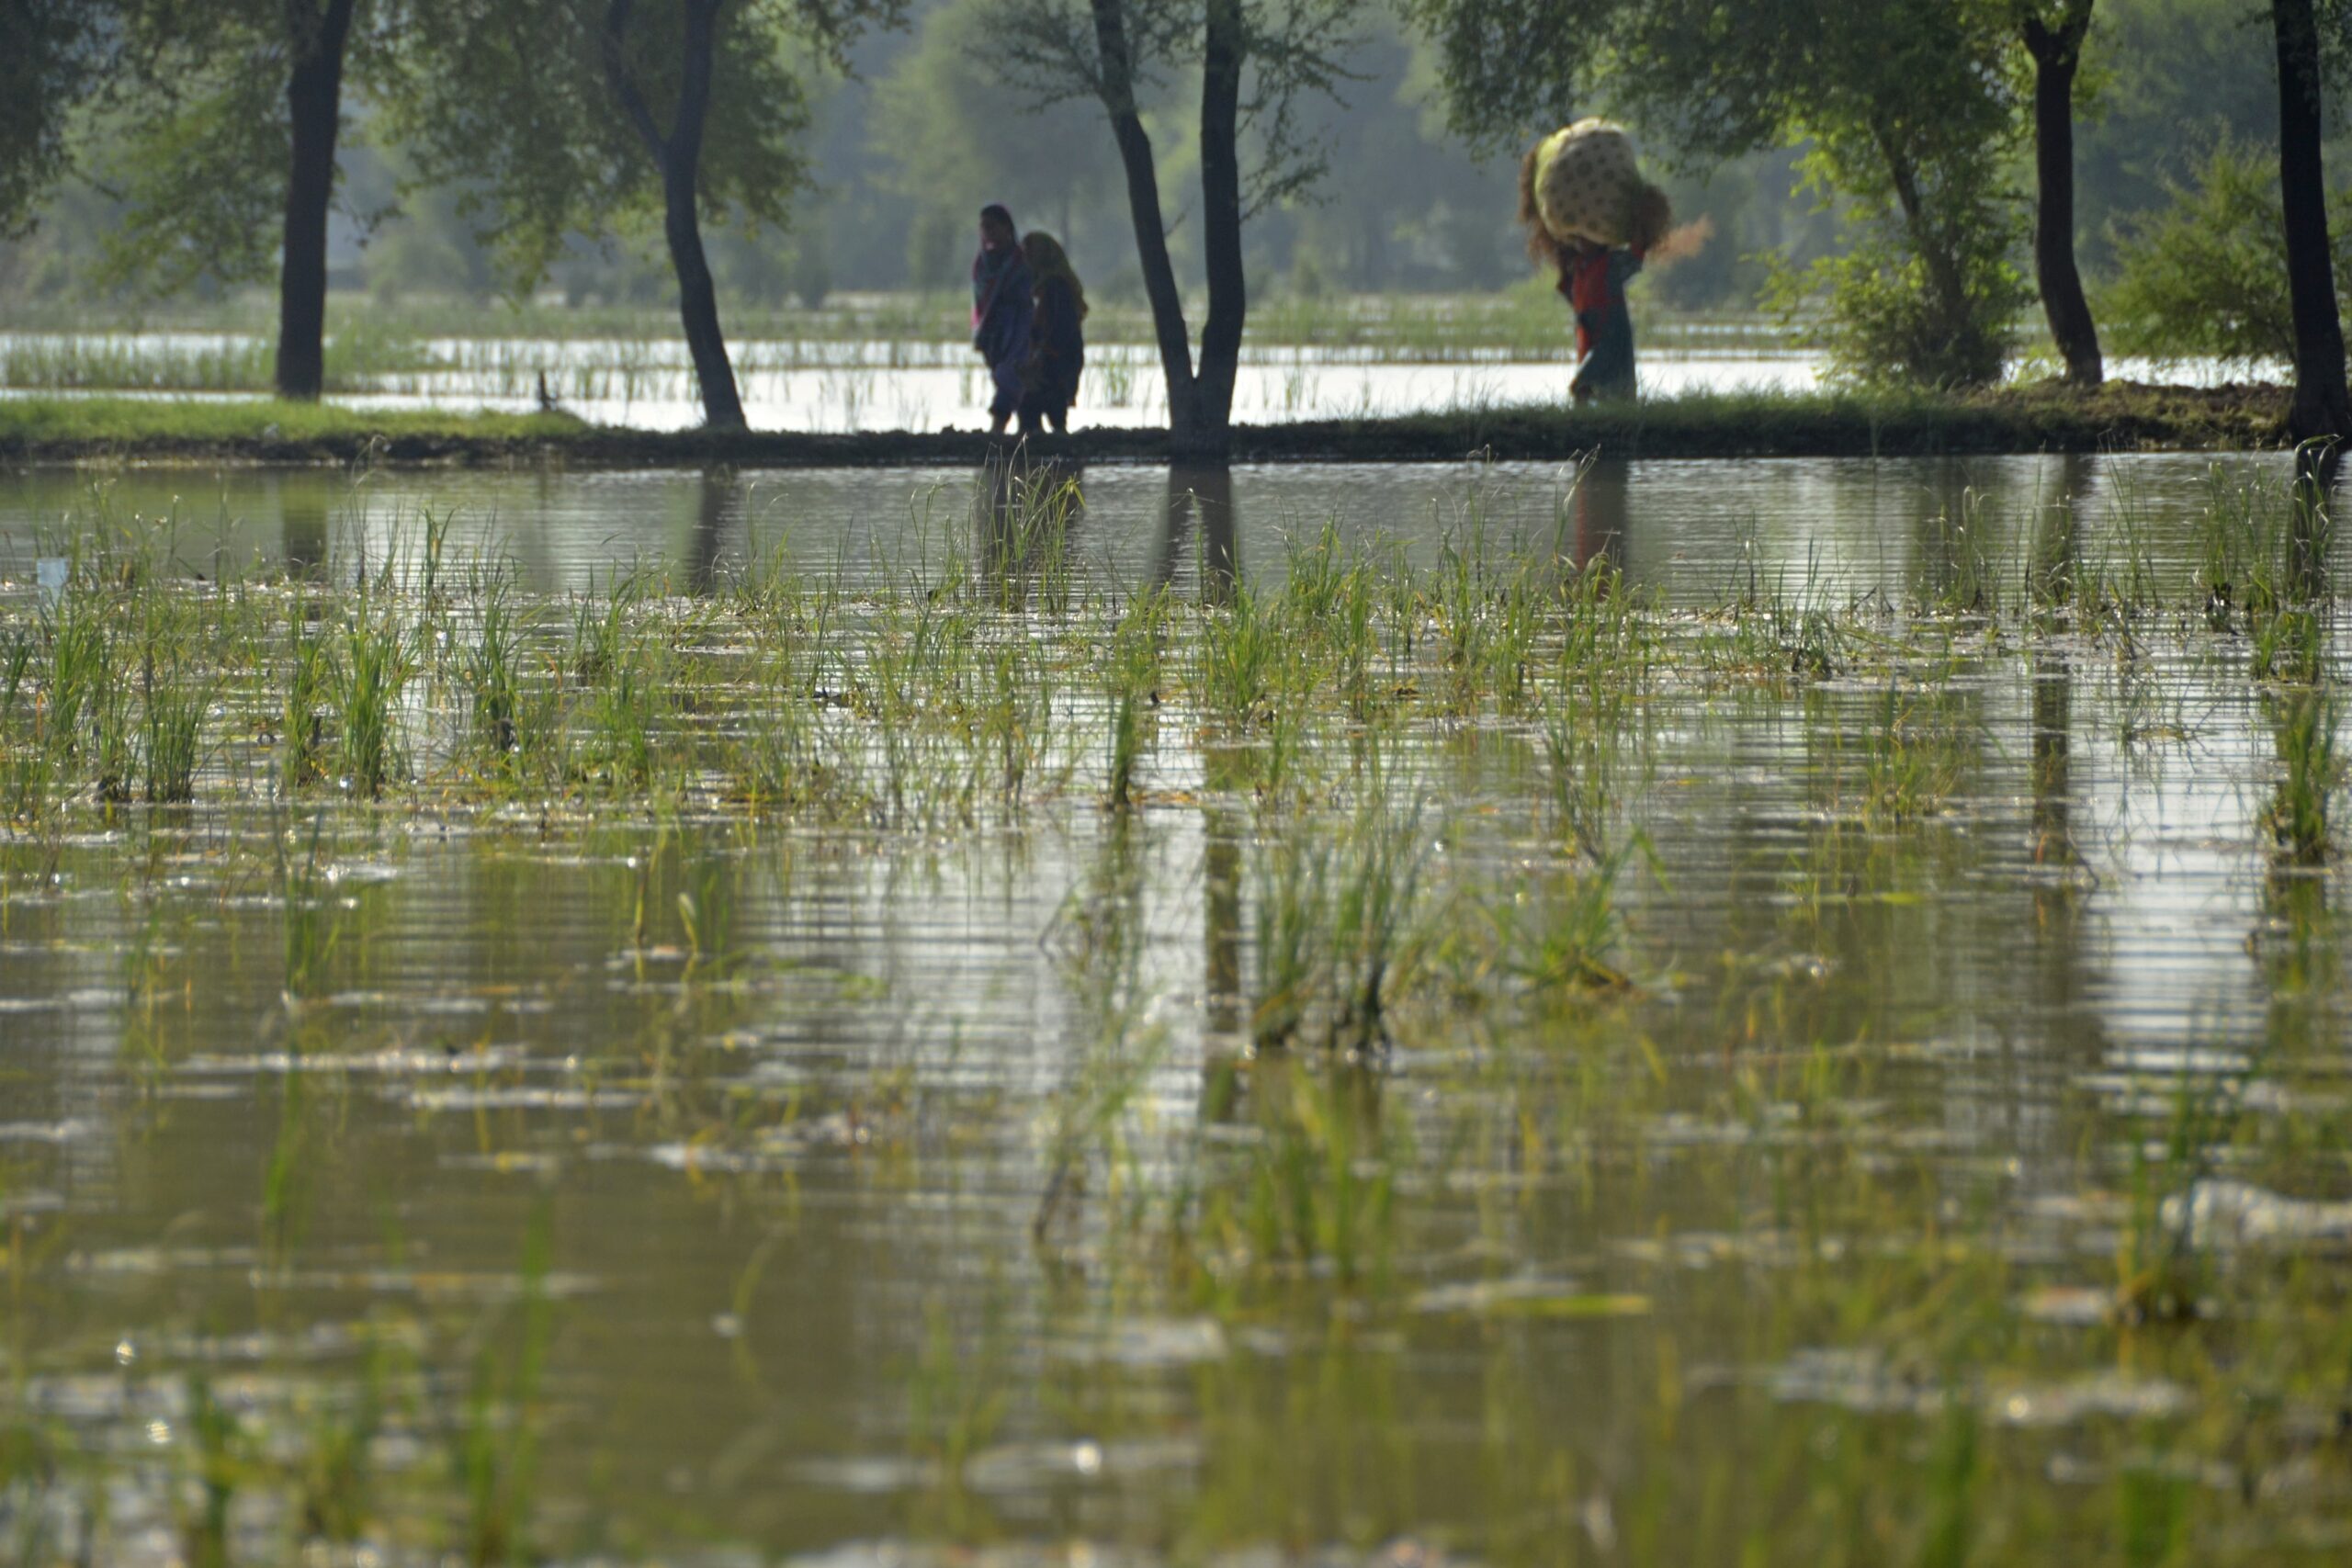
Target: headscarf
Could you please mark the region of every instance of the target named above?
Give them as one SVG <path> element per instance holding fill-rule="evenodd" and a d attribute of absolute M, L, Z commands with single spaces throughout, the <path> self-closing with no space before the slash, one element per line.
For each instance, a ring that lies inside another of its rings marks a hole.
<path fill-rule="evenodd" d="M 1033 231 L 1022 239 L 1021 245 L 1035 280 L 1034 286 L 1040 294 L 1047 281 L 1057 278 L 1068 286 L 1073 297 L 1079 319 L 1083 321 L 1089 310 L 1082 286 L 1061 244 L 1050 234 L 1043 231 Z"/>
<path fill-rule="evenodd" d="M 973 297 L 972 327 L 977 333 L 1012 267 L 1023 261 L 1022 245 L 1016 241 L 993 251 L 983 245 L 973 260 L 971 273 Z M 1001 204 L 990 204 L 980 210 L 981 220 L 998 222 L 1009 232 L 1018 232 L 1008 209 Z"/>

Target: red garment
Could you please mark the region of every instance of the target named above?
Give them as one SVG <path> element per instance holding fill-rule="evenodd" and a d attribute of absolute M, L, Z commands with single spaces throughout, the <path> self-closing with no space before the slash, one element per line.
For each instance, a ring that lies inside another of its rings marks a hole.
<path fill-rule="evenodd" d="M 1576 321 L 1577 351 L 1580 359 L 1591 354 L 1591 331 L 1587 322 L 1611 305 L 1610 250 L 1594 248 L 1577 252 L 1562 272 L 1556 290 L 1568 299 Z M 1640 261 L 1643 253 L 1634 250 L 1634 258 Z"/>

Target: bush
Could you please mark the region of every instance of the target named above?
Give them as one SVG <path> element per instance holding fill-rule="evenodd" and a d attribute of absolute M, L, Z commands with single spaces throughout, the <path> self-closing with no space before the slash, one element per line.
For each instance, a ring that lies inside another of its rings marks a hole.
<path fill-rule="evenodd" d="M 1821 192 L 1850 192 L 1844 225 L 1855 237 L 1847 250 L 1800 269 L 1774 261 L 1764 292 L 1765 302 L 1791 317 L 1806 316 L 1809 339 L 1825 351 L 1833 378 L 1853 382 L 1960 389 L 1999 381 L 2016 338 L 2018 317 L 2032 296 L 2016 263 L 2024 240 L 2022 209 L 2007 190 L 1999 163 L 1982 147 L 1935 144 L 1909 162 L 1909 199 L 1903 199 L 1883 168 L 1817 152 L 1801 162 L 1807 184 Z"/>
<path fill-rule="evenodd" d="M 2209 355 L 2243 369 L 2261 361 L 2291 361 L 2294 344 L 2276 152 L 2267 149 L 2223 141 L 2197 166 L 2189 183 L 2168 182 L 2170 206 L 2116 225 L 2117 276 L 2100 293 L 2099 309 L 2114 350 L 2165 362 Z M 2352 276 L 2352 192 L 2338 192 L 2330 197 L 2330 227 L 2339 299 Z"/>

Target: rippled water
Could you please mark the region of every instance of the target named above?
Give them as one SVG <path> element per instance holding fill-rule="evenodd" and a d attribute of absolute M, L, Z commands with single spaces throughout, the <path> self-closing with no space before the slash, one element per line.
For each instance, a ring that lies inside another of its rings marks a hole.
<path fill-rule="evenodd" d="M 317 1452 L 364 1405 L 382 1513 L 471 1454 L 500 1486 L 531 1463 L 534 1538 L 560 1556 L 894 1561 L 1797 1562 L 2035 1560 L 2338 1561 L 2352 1517 L 2339 1319 L 2348 1275 L 2327 1201 L 2349 1193 L 2340 873 L 2282 868 L 2264 822 L 2280 766 L 2279 704 L 2250 673 L 2254 623 L 2197 590 L 2222 539 L 2279 510 L 2275 463 L 2141 458 L 1632 464 L 1600 468 L 1092 469 L 1069 546 L 1104 582 L 1215 592 L 1220 557 L 1267 592 L 1325 525 L 1432 574 L 1473 544 L 1618 561 L 1671 638 L 1620 764 L 1622 992 L 1499 1010 L 1471 999 L 1510 981 L 1469 966 L 1398 1012 L 1390 1048 L 1357 1064 L 1249 1048 L 1269 967 L 1271 874 L 1287 835 L 1346 843 L 1345 807 L 1268 805 L 1262 748 L 1169 710 L 1126 817 L 1086 785 L 1011 818 L 811 824 L 690 798 L 656 812 L 560 798 L 330 810 L 316 843 L 333 941 L 296 1007 L 267 793 L 73 818 L 0 846 L 0 1210 L 12 1228 L 6 1371 L 17 1411 L 77 1459 L 9 1470 L 0 1521 L 65 1550 L 100 1513 L 121 1561 L 173 1558 L 214 1478 L 235 1494 L 230 1539 L 264 1562 L 293 1534 L 277 1456 Z M 172 551 L 192 571 L 285 562 L 352 576 L 451 514 L 450 552 L 503 545 L 539 590 L 583 591 L 615 564 L 658 557 L 685 594 L 780 547 L 872 598 L 921 592 L 944 554 L 975 553 L 973 480 L 930 471 L 749 473 L 109 474 L 28 471 L 0 489 L 9 573 L 111 514 L 181 517 Z M 1487 705 L 1401 732 L 1377 787 L 1427 827 L 1448 921 L 1567 920 L 1542 724 Z M 2126 1249 L 2168 1182 L 2184 1233 L 2229 1219 L 2204 1323 L 2136 1325 Z M 1733 669 L 1700 651 L 1742 614 L 1835 620 L 1824 667 Z M 1895 709 L 1943 779 L 1921 809 L 1872 807 Z M 2145 609 L 2022 608 L 2051 570 L 2149 584 Z M 363 1537 L 480 1544 L 455 1501 L 446 1520 Z M 2183 1141 L 2244 1188 L 2184 1186 Z M 1337 711 L 1308 732 L 1329 759 L 1359 742 Z M 526 1426 L 468 1425 L 476 1397 Z"/>
<path fill-rule="evenodd" d="M 2199 558 L 2215 507 L 2244 508 L 2247 485 L 2283 479 L 2284 457 L 2136 455 L 1901 459 L 1782 459 L 1600 462 L 1583 474 L 1575 464 L 1101 466 L 1074 473 L 1085 502 L 1069 533 L 1069 551 L 1130 581 L 1192 571 L 1203 519 L 1225 531 L 1240 571 L 1279 567 L 1292 544 L 1331 525 L 1354 542 L 1394 541 L 1427 560 L 1449 535 L 1475 525 L 1495 540 L 1563 549 L 1581 561 L 1606 550 L 1631 580 L 1683 604 L 1714 604 L 1758 581 L 1901 592 L 1965 564 L 2016 574 L 2052 513 L 2079 520 L 2079 549 L 2096 560 L 2145 554 L 2147 568 L 2177 584 Z M 332 469 L 32 468 L 0 475 L 0 562 L 21 573 L 29 557 L 103 518 L 170 521 L 173 551 L 191 568 L 228 568 L 256 560 L 351 571 L 418 535 L 427 514 L 447 526 L 452 550 L 495 548 L 513 557 L 535 588 L 579 588 L 615 565 L 660 558 L 684 586 L 732 563 L 783 550 L 802 564 L 864 583 L 973 545 L 975 507 L 995 480 L 944 468 L 378 471 L 357 479 Z"/>

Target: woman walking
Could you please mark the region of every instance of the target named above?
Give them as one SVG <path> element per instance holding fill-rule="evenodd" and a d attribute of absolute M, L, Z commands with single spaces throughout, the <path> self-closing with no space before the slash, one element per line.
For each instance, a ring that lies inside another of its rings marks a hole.
<path fill-rule="evenodd" d="M 992 203 L 982 209 L 979 221 L 980 248 L 971 266 L 973 344 L 989 367 L 994 390 L 989 408 L 992 434 L 1002 434 L 1023 400 L 1023 369 L 1031 354 L 1034 282 L 1008 209 Z"/>
<path fill-rule="evenodd" d="M 1067 434 L 1068 411 L 1075 403 L 1084 360 L 1083 321 L 1089 310 L 1082 286 L 1060 243 L 1051 235 L 1038 230 L 1026 235 L 1021 243 L 1034 283 L 1031 367 L 1020 412 L 1023 434 L 1036 434 L 1047 423 L 1056 434 Z"/>
<path fill-rule="evenodd" d="M 1625 288 L 1671 227 L 1671 208 L 1664 192 L 1637 176 L 1629 142 L 1619 129 L 1596 120 L 1580 122 L 1529 150 L 1519 169 L 1518 220 L 1527 228 L 1530 256 L 1557 271 L 1556 289 L 1568 300 L 1574 315 L 1579 367 L 1570 386 L 1578 406 L 1601 399 L 1631 399 L 1637 393 L 1634 344 Z"/>

